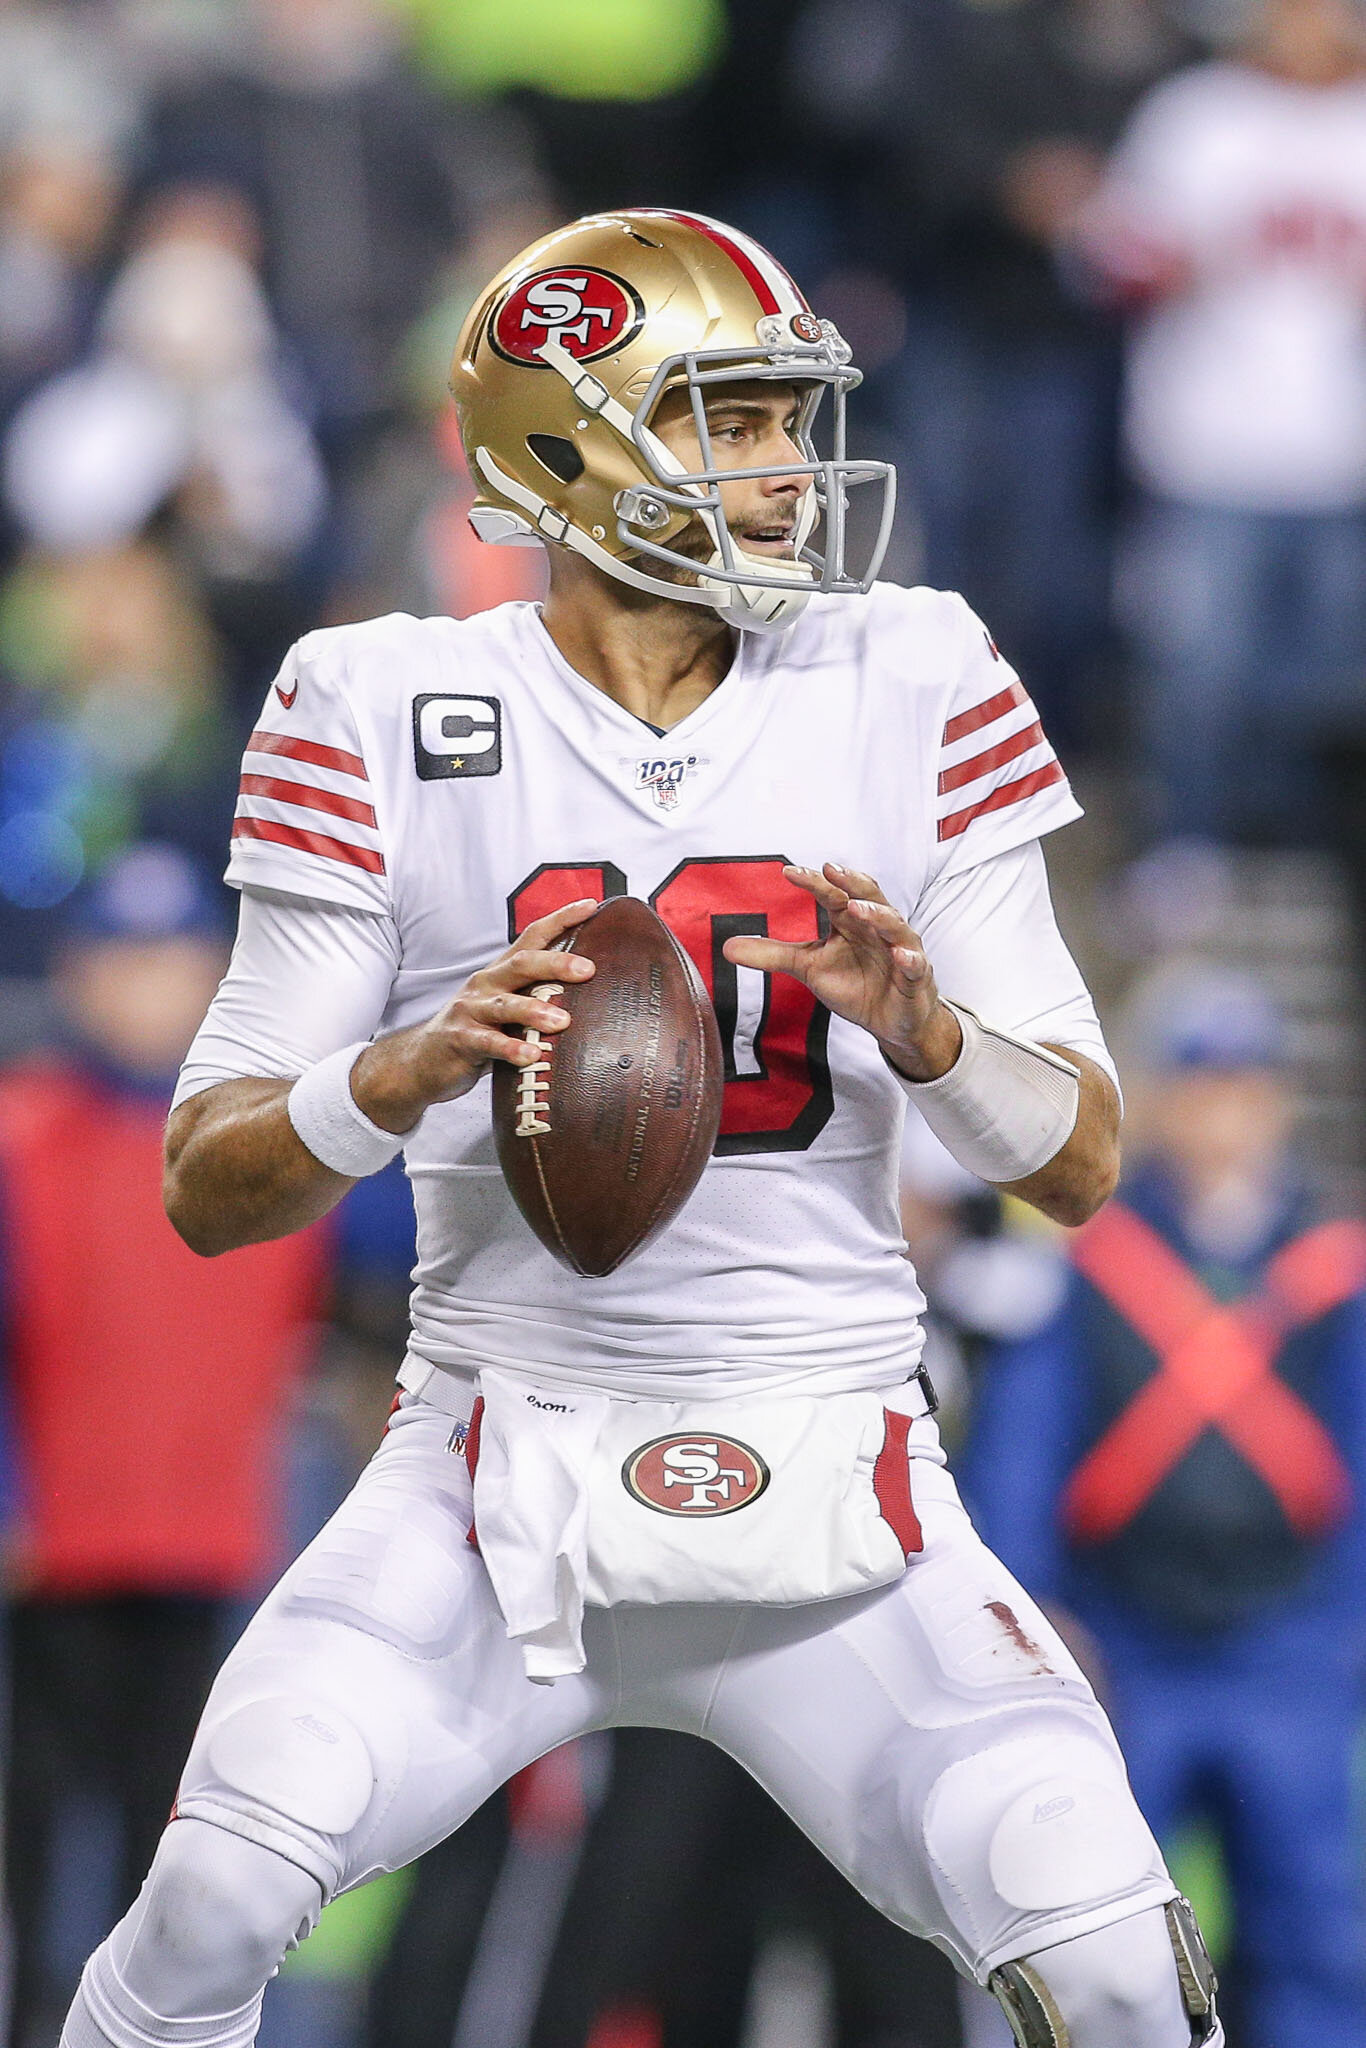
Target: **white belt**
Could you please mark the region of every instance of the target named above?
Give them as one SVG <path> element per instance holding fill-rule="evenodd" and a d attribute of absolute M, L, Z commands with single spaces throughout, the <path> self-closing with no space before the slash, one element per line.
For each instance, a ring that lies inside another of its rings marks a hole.
<path fill-rule="evenodd" d="M 408 1351 L 397 1376 L 398 1386 L 458 1421 L 469 1423 L 478 1391 L 474 1375 L 467 1376 L 463 1370 L 441 1366 Z M 885 1407 L 916 1420 L 936 1413 L 939 1403 L 929 1372 L 922 1362 L 904 1383 L 876 1390 Z M 530 1367 L 526 1376 L 540 1387 L 546 1384 L 538 1378 L 536 1367 Z M 614 1395 L 609 1398 L 627 1401 L 645 1396 Z M 572 1388 L 568 1391 L 604 1391 Z M 728 1397 L 718 1392 L 718 1402 Z"/>

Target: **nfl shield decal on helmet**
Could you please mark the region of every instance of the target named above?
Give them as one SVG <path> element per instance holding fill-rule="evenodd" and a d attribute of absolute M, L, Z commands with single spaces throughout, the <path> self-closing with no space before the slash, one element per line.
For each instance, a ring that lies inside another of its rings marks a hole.
<path fill-rule="evenodd" d="M 512 288 L 493 315 L 489 333 L 493 348 L 506 359 L 539 366 L 541 347 L 552 334 L 575 359 L 588 362 L 618 349 L 636 333 L 645 315 L 642 301 L 630 285 L 613 273 L 589 267 L 567 267 L 537 272 Z"/>
<path fill-rule="evenodd" d="M 771 1472 L 761 1457 L 751 1448 L 733 1439 L 684 1434 L 654 1438 L 631 1453 L 623 1463 L 621 1477 L 626 1489 L 640 1504 L 662 1513 L 692 1516 L 713 1516 L 735 1512 L 756 1500 L 768 1485 Z"/>

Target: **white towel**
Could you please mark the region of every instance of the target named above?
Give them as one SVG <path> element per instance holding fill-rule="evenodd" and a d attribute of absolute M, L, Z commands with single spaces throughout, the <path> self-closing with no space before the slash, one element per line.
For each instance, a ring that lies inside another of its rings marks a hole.
<path fill-rule="evenodd" d="M 586 1586 L 589 1504 L 587 1476 L 596 1439 L 610 1406 L 606 1395 L 565 1392 L 486 1368 L 478 1380 L 483 1401 L 474 1487 L 475 1534 L 511 1638 L 521 1644 L 528 1678 L 545 1683 L 583 1669 L 582 1621 Z"/>
<path fill-rule="evenodd" d="M 475 1532 L 511 1638 L 521 1645 L 528 1677 L 545 1683 L 583 1669 L 582 1621 L 585 1605 L 733 1602 L 789 1606 L 869 1590 L 899 1577 L 921 1540 L 910 1492 L 906 1414 L 888 1412 L 875 1392 L 815 1397 L 790 1395 L 680 1403 L 615 1399 L 486 1369 L 478 1381 L 483 1400 L 474 1483 Z"/>

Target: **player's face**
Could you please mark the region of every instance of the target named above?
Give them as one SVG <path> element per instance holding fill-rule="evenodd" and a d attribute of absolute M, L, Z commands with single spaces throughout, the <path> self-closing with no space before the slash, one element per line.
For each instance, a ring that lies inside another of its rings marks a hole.
<path fill-rule="evenodd" d="M 705 409 L 711 446 L 711 465 L 718 469 L 773 469 L 771 476 L 740 479 L 720 487 L 722 507 L 735 542 L 752 556 L 794 559 L 794 537 L 801 502 L 813 484 L 810 474 L 788 474 L 784 465 L 806 460 L 794 437 L 802 397 L 796 386 L 754 381 L 716 387 L 707 397 Z M 689 392 L 680 390 L 665 393 L 650 425 L 661 441 L 691 471 L 705 467 Z M 680 551 L 704 557 L 711 552 L 711 541 L 699 525 L 671 543 Z"/>

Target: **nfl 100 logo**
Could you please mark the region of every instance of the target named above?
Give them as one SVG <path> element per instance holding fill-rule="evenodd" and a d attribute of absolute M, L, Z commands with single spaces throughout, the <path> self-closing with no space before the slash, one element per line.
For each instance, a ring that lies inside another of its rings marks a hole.
<path fill-rule="evenodd" d="M 649 789 L 657 806 L 665 810 L 671 810 L 677 806 L 680 788 L 687 775 L 697 767 L 697 756 L 669 758 L 657 757 L 638 760 L 635 765 L 635 786 L 639 789 Z"/>

